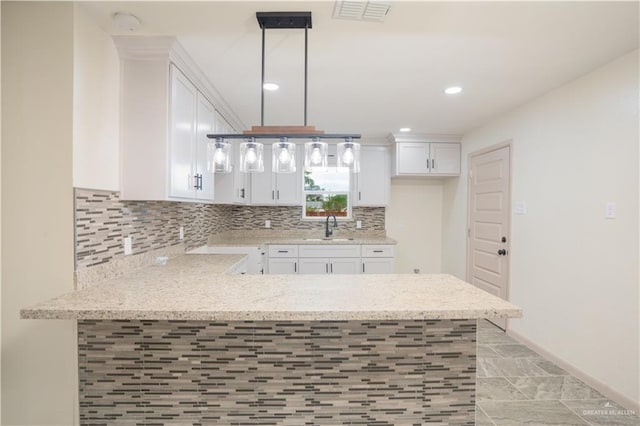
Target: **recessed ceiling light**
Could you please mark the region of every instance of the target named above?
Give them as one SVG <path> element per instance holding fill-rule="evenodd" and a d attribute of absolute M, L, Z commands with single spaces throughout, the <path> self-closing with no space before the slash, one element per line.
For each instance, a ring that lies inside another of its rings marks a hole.
<path fill-rule="evenodd" d="M 407 127 L 402 127 L 404 128 L 400 128 L 399 131 L 402 132 L 410 132 L 411 130 L 411 128 Z"/>
<path fill-rule="evenodd" d="M 458 86 L 453 86 L 445 89 L 444 92 L 447 94 L 457 94 L 461 92 L 462 92 L 462 88 Z"/>
<path fill-rule="evenodd" d="M 263 86 L 264 89 L 270 91 L 274 91 L 279 89 L 279 85 L 274 83 L 264 83 Z"/>

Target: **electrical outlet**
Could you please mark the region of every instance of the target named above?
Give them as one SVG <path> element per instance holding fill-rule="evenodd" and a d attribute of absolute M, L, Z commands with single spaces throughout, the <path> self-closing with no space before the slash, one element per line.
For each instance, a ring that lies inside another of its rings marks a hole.
<path fill-rule="evenodd" d="M 132 237 L 130 236 L 126 236 L 128 237 L 124 237 L 124 255 L 131 255 L 132 253 Z"/>
<path fill-rule="evenodd" d="M 362 222 L 361 220 L 357 220 L 356 223 L 356 229 L 361 229 L 362 227 Z"/>
<path fill-rule="evenodd" d="M 179 240 L 184 240 L 184 228 L 185 227 L 181 226 L 179 228 Z"/>
<path fill-rule="evenodd" d="M 265 220 L 265 228 L 271 228 L 271 221 L 269 220 Z"/>
<path fill-rule="evenodd" d="M 605 214 L 605 218 L 610 219 L 615 219 L 616 217 L 616 203 L 614 202 L 607 202 L 606 205 Z"/>

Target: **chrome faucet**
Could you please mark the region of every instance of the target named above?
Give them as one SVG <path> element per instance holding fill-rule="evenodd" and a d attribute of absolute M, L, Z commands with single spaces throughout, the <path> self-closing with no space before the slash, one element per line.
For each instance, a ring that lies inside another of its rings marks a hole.
<path fill-rule="evenodd" d="M 333 226 L 334 228 L 338 226 L 337 219 L 335 215 L 328 215 L 326 219 L 326 230 L 325 234 L 326 238 L 328 238 L 333 234 L 333 230 L 329 228 L 329 219 L 333 216 L 334 224 Z"/>

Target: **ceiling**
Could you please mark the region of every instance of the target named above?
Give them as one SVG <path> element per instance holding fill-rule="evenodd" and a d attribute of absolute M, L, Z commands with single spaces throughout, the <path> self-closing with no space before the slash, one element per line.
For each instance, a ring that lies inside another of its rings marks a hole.
<path fill-rule="evenodd" d="M 382 137 L 409 126 L 413 133 L 463 134 L 516 107 L 637 48 L 639 44 L 639 2 L 394 2 L 385 22 L 366 22 L 332 18 L 335 1 L 244 2 L 89 2 L 82 5 L 93 19 L 110 34 L 117 34 L 111 18 L 115 12 L 128 12 L 137 16 L 143 24 L 137 34 L 174 35 L 201 68 L 246 128 L 260 124 L 260 89 L 261 33 L 255 17 L 256 11 L 312 11 L 313 28 L 309 30 L 308 123 L 328 132 L 362 133 L 364 137 Z M 280 91 L 265 93 L 265 125 L 302 125 L 304 30 L 266 30 L 266 80 L 280 84 Z M 457 95 L 445 95 L 442 90 L 453 85 L 463 86 L 464 91 Z"/>

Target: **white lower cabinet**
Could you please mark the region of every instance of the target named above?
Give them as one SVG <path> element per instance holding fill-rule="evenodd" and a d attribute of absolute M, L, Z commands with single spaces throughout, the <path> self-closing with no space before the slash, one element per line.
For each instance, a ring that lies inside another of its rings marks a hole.
<path fill-rule="evenodd" d="M 395 264 L 395 247 L 391 245 L 327 244 L 307 244 L 305 245 L 269 245 L 267 251 L 269 257 L 268 264 L 268 274 L 328 274 L 393 273 Z"/>
<path fill-rule="evenodd" d="M 300 266 L 299 271 L 300 274 L 356 274 L 360 273 L 360 258 L 300 258 L 299 261 Z"/>
<path fill-rule="evenodd" d="M 268 274 L 298 274 L 298 258 L 270 258 L 268 262 Z"/>
<path fill-rule="evenodd" d="M 362 245 L 362 268 L 361 272 L 367 274 L 383 274 L 394 273 L 395 267 L 395 245 Z"/>
<path fill-rule="evenodd" d="M 362 258 L 362 268 L 361 272 L 365 274 L 387 274 L 394 273 L 395 263 L 394 258 Z"/>

